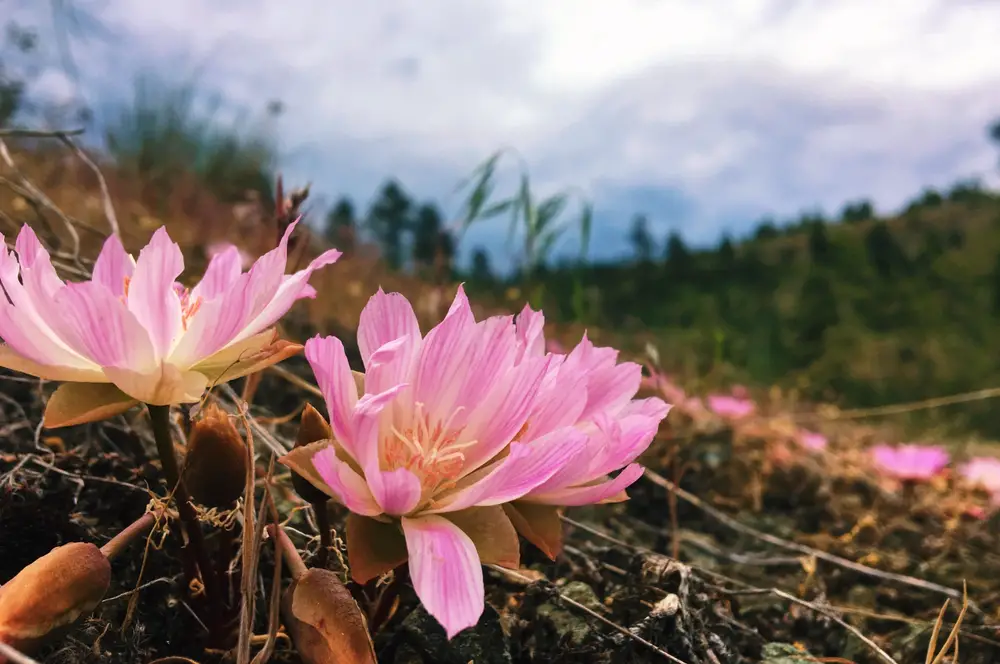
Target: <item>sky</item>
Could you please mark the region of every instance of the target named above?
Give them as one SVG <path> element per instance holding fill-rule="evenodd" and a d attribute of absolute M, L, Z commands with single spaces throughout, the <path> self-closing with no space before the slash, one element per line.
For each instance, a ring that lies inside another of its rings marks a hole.
<path fill-rule="evenodd" d="M 75 0 L 98 27 L 70 39 L 74 77 L 54 53 L 34 83 L 33 94 L 53 99 L 80 97 L 108 105 L 131 98 L 134 76 L 145 71 L 182 82 L 195 76 L 202 89 L 219 93 L 232 108 L 261 115 L 268 99 L 281 99 L 285 111 L 274 122 L 287 180 L 311 184 L 327 201 L 348 193 L 363 207 L 386 176 L 394 175 L 416 196 L 436 199 L 448 214 L 458 214 L 455 185 L 495 150 L 512 147 L 524 161 L 536 189 L 544 195 L 571 188 L 582 193 L 596 208 L 591 257 L 606 258 L 627 253 L 631 215 L 645 212 L 658 239 L 675 229 L 694 245 L 716 242 L 722 233 L 746 235 L 763 215 L 786 219 L 808 209 L 836 213 L 846 201 L 869 197 L 881 212 L 897 209 L 927 186 L 946 187 L 967 176 L 997 187 L 999 149 L 988 140 L 985 128 L 1000 115 L 999 2 L 992 0 L 507 0 L 405 0 L 365 3 L 342 0 L 174 0 L 158 3 L 129 0 Z M 50 5 L 36 0 L 0 0 L 14 20 L 39 28 L 44 43 L 54 24 Z M 500 246 L 506 237 L 505 220 L 497 220 L 466 237 L 465 249 L 482 243 Z M 516 158 L 502 162 L 505 174 L 516 172 Z"/>

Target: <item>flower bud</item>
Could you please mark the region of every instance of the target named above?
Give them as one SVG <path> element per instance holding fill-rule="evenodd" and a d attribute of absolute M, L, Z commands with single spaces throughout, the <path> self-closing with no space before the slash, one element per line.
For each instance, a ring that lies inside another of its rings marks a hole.
<path fill-rule="evenodd" d="M 243 493 L 246 481 L 247 459 L 247 449 L 243 439 L 225 411 L 213 404 L 205 409 L 203 417 L 193 425 L 188 441 L 183 478 L 191 497 L 200 504 L 220 509 L 228 509 Z"/>
<path fill-rule="evenodd" d="M 332 438 L 332 431 L 330 426 L 323 417 L 311 404 L 307 404 L 303 411 L 295 444 L 297 448 L 319 441 Z M 329 496 L 318 489 L 298 473 L 292 470 L 291 477 L 293 487 L 299 496 L 311 504 L 324 504 L 329 500 Z"/>
<path fill-rule="evenodd" d="M 72 624 L 80 617 L 93 611 L 105 596 L 111 581 L 111 565 L 99 548 L 93 544 L 76 542 L 57 547 L 26 567 L 0 589 L 0 641 L 23 652 L 33 650 L 48 635 L 58 629 Z"/>
<path fill-rule="evenodd" d="M 307 664 L 376 664 L 376 656 L 365 618 L 354 598 L 341 581 L 337 574 L 328 570 L 316 568 L 310 569 L 293 581 L 283 597 L 283 610 L 285 622 L 301 658 Z"/>

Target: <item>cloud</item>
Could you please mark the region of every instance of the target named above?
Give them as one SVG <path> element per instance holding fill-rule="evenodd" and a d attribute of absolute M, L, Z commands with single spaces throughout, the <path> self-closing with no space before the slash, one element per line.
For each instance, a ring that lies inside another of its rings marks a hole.
<path fill-rule="evenodd" d="M 627 250 L 626 230 L 632 211 L 648 213 L 658 235 L 674 227 L 696 242 L 712 241 L 725 229 L 741 233 L 762 213 L 784 216 L 818 205 L 832 212 L 847 199 L 867 196 L 883 210 L 898 206 L 926 185 L 945 185 L 970 174 L 996 182 L 996 152 L 986 138 L 985 127 L 1000 111 L 1000 59 L 995 58 L 995 26 L 1000 24 L 1000 3 L 964 0 L 841 0 L 837 1 L 731 0 L 709 3 L 692 0 L 497 0 L 487 3 L 404 0 L 390 4 L 313 0 L 284 4 L 264 0 L 151 3 L 78 1 L 106 29 L 106 37 L 73 44 L 87 99 L 128 99 L 133 74 L 148 67 L 178 78 L 196 74 L 201 87 L 220 92 L 233 104 L 261 112 L 268 99 L 282 99 L 287 109 L 277 124 L 287 174 L 330 196 L 343 191 L 364 202 L 385 175 L 395 175 L 421 196 L 445 198 L 457 181 L 494 150 L 511 145 L 524 157 L 540 193 L 578 185 L 595 200 L 599 223 L 595 254 L 608 256 Z M 13 15 L 48 21 L 29 0 L 20 0 Z M 502 221 L 494 229 L 474 232 L 471 241 L 497 241 Z"/>

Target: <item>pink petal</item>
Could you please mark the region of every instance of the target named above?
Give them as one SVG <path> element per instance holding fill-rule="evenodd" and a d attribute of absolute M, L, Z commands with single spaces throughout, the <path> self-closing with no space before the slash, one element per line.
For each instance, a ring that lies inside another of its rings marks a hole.
<path fill-rule="evenodd" d="M 521 346 L 521 351 L 517 360 L 519 361 L 525 357 L 535 357 L 543 355 L 546 349 L 544 335 L 544 316 L 542 312 L 532 310 L 528 304 L 524 308 L 515 321 L 518 340 Z"/>
<path fill-rule="evenodd" d="M 636 481 L 643 475 L 644 469 L 638 464 L 630 464 L 615 478 L 597 485 L 567 488 L 543 493 L 530 493 L 522 498 L 524 501 L 564 506 L 579 506 L 599 503 L 607 500 L 619 494 Z"/>
<path fill-rule="evenodd" d="M 642 366 L 636 363 L 626 362 L 597 370 L 590 374 L 588 382 L 587 403 L 581 418 L 586 419 L 604 411 L 614 413 L 622 409 L 635 395 L 639 388 L 642 377 Z"/>
<path fill-rule="evenodd" d="M 125 297 L 125 283 L 132 278 L 135 267 L 135 261 L 125 250 L 119 238 L 115 235 L 111 235 L 105 241 L 93 269 L 93 280 L 104 285 L 115 297 Z"/>
<path fill-rule="evenodd" d="M 183 270 L 183 256 L 178 245 L 170 240 L 165 228 L 161 226 L 154 234 L 148 245 L 141 250 L 128 291 L 128 307 L 140 324 L 145 327 L 158 359 L 165 357 L 170 353 L 175 337 L 182 331 L 180 298 L 174 288 L 174 282 Z"/>
<path fill-rule="evenodd" d="M 467 450 L 464 473 L 471 472 L 494 457 L 521 431 L 534 407 L 539 388 L 551 361 L 549 357 L 527 359 L 498 379 L 490 395 L 480 403 L 468 421 L 465 433 L 469 438 L 478 441 L 477 445 Z"/>
<path fill-rule="evenodd" d="M 382 511 L 372 495 L 364 479 L 351 469 L 349 465 L 337 458 L 335 447 L 329 446 L 316 453 L 312 458 L 312 463 L 324 481 L 335 495 L 335 498 L 352 512 L 365 516 L 378 516 Z"/>
<path fill-rule="evenodd" d="M 479 481 L 444 498 L 427 513 L 458 511 L 473 506 L 486 506 L 497 505 L 515 500 L 542 484 L 563 466 L 586 448 L 587 435 L 578 429 L 567 427 L 527 444 L 511 442 L 509 454 L 494 465 L 494 469 Z"/>
<path fill-rule="evenodd" d="M 465 367 L 454 408 L 464 408 L 467 413 L 478 407 L 494 386 L 496 376 L 504 375 L 512 369 L 519 351 L 512 316 L 495 316 L 476 324 L 475 328 L 469 332 L 474 348 L 473 356 Z"/>
<path fill-rule="evenodd" d="M 271 301 L 267 303 L 261 312 L 246 324 L 245 328 L 237 335 L 234 341 L 239 341 L 255 334 L 269 327 L 286 314 L 293 304 L 302 297 L 303 291 L 309 287 L 308 280 L 315 270 L 334 263 L 343 255 L 337 250 L 332 249 L 324 252 L 310 263 L 306 268 L 284 278 L 279 288 Z"/>
<path fill-rule="evenodd" d="M 403 467 L 392 471 L 373 471 L 370 475 L 366 469 L 366 477 L 377 502 L 385 513 L 397 516 L 407 515 L 416 508 L 421 498 L 422 490 L 420 481 L 415 474 Z"/>
<path fill-rule="evenodd" d="M 139 401 L 155 405 L 167 405 L 179 403 L 195 403 L 200 401 L 208 384 L 208 378 L 202 373 L 195 371 L 183 371 L 168 363 L 164 363 L 149 370 L 138 371 L 123 367 L 106 366 L 103 370 L 108 379 L 124 393 Z"/>
<path fill-rule="evenodd" d="M 212 256 L 203 276 L 197 285 L 192 289 L 191 297 L 211 300 L 226 293 L 233 285 L 242 273 L 242 260 L 239 249 L 234 245 L 230 245 Z"/>
<path fill-rule="evenodd" d="M 524 430 L 519 437 L 522 442 L 526 442 L 552 431 L 578 422 L 587 402 L 580 396 L 586 393 L 588 377 L 586 373 L 567 360 L 566 356 L 552 356 L 550 367 L 539 389 L 538 400 Z"/>
<path fill-rule="evenodd" d="M 332 430 L 338 441 L 353 458 L 358 459 L 354 446 L 354 434 L 351 421 L 358 398 L 357 389 L 342 342 L 334 336 L 322 337 L 317 336 L 308 340 L 305 345 L 305 356 L 311 367 L 326 402 Z"/>
<path fill-rule="evenodd" d="M 0 344 L 0 366 L 16 371 L 47 380 L 92 383 L 105 383 L 109 380 L 96 364 L 92 369 L 79 368 L 56 364 L 41 363 L 17 352 L 13 344 Z M 2 332 L 5 324 L 4 319 L 4 311 L 0 307 L 0 336 L 3 336 Z M 13 329 L 17 330 L 16 325 Z"/>
<path fill-rule="evenodd" d="M 413 400 L 425 404 L 427 412 L 451 414 L 455 410 L 470 364 L 480 351 L 476 346 L 475 324 L 465 307 L 453 305 L 452 309 L 440 324 L 431 329 L 424 339 L 416 363 L 413 380 Z"/>
<path fill-rule="evenodd" d="M 171 361 L 180 366 L 189 366 L 213 354 L 236 340 L 238 335 L 249 337 L 252 333 L 246 334 L 248 323 L 258 317 L 275 297 L 283 283 L 287 260 L 287 244 L 297 222 L 293 222 L 286 230 L 278 246 L 260 257 L 247 273 L 240 274 L 232 285 L 221 295 L 203 302 L 191 321 L 187 331 L 171 355 Z M 256 332 L 261 331 L 269 326 L 263 325 Z"/>
<path fill-rule="evenodd" d="M 421 336 L 418 322 L 410 304 L 405 297 L 397 293 L 385 293 L 380 289 L 366 305 L 361 314 L 358 331 L 358 344 L 366 369 L 366 389 L 371 392 L 378 392 L 400 383 L 408 381 L 421 346 Z M 384 353 L 390 348 L 394 353 L 389 357 Z M 381 356 L 372 361 L 377 352 Z"/>
<path fill-rule="evenodd" d="M 95 364 L 70 347 L 51 326 L 62 315 L 53 303 L 53 296 L 46 293 L 30 292 L 20 279 L 21 267 L 12 253 L 0 247 L 0 335 L 18 354 L 41 364 L 58 365 L 83 369 L 95 369 Z M 36 236 L 24 225 L 17 241 L 29 251 L 44 251 L 44 249 L 35 249 L 30 239 Z M 32 278 L 32 272 L 43 260 L 35 254 L 29 261 L 32 265 L 22 276 L 28 284 L 37 284 L 40 280 Z M 57 290 L 64 286 L 60 282 Z M 5 240 L 0 233 L 0 241 Z"/>
<path fill-rule="evenodd" d="M 68 344 L 82 355 L 103 367 L 120 367 L 143 373 L 154 370 L 157 363 L 154 349 L 146 330 L 120 300 L 100 284 L 93 282 L 69 283 L 56 294 L 54 305 L 60 309 L 59 334 Z"/>
<path fill-rule="evenodd" d="M 381 288 L 369 299 L 360 316 L 357 339 L 360 352 L 367 370 L 371 355 L 378 349 L 389 342 L 405 336 L 420 338 L 419 324 L 411 305 L 403 295 L 398 293 L 386 293 Z"/>
<path fill-rule="evenodd" d="M 26 224 L 21 227 L 15 245 L 20 262 L 22 282 L 27 293 L 37 303 L 51 300 L 64 283 L 58 276 L 51 262 L 49 254 L 41 244 L 31 227 Z M 45 307 L 40 307 L 39 310 L 45 318 Z"/>
<path fill-rule="evenodd" d="M 426 610 L 443 625 L 449 640 L 462 630 L 477 624 L 485 605 L 485 597 L 482 568 L 474 543 L 459 527 L 441 516 L 425 516 L 418 518 L 402 518 L 402 525 L 408 552 L 410 574 L 417 594 Z"/>
<path fill-rule="evenodd" d="M 100 375 L 100 367 L 72 350 L 37 318 L 29 315 L 33 310 L 14 306 L 8 302 L 6 297 L 0 292 L 0 337 L 6 344 L 11 361 L 16 363 L 18 356 L 40 366 L 63 367 L 85 372 L 89 374 L 96 371 Z M 10 368 L 46 378 L 57 379 L 48 377 L 52 370 L 47 370 L 45 374 L 26 370 L 12 364 L 3 364 Z"/>

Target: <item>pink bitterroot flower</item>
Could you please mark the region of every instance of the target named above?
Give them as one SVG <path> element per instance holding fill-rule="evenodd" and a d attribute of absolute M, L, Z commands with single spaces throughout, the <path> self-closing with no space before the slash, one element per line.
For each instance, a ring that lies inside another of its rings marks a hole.
<path fill-rule="evenodd" d="M 804 447 L 813 451 L 823 451 L 828 445 L 828 438 L 822 434 L 802 429 L 798 433 L 797 441 Z"/>
<path fill-rule="evenodd" d="M 960 467 L 959 471 L 963 477 L 971 483 L 980 486 L 990 493 L 992 502 L 1000 506 L 1000 459 L 993 457 L 974 457 Z"/>
<path fill-rule="evenodd" d="M 949 454 L 943 447 L 917 444 L 907 444 L 896 446 L 882 444 L 874 446 L 871 450 L 872 457 L 875 465 L 881 472 L 896 479 L 912 481 L 925 481 L 931 479 L 947 466 L 950 460 Z"/>
<path fill-rule="evenodd" d="M 65 426 L 104 418 L 124 411 L 139 402 L 156 405 L 199 402 L 207 386 L 250 374 L 300 351 L 302 347 L 279 340 L 272 326 L 300 298 L 315 294 L 307 282 L 313 271 L 336 261 L 341 252 L 328 250 L 295 275 L 285 275 L 288 239 L 295 225 L 290 225 L 278 247 L 261 257 L 249 272 L 241 273 L 239 253 L 233 246 L 214 257 L 200 282 L 189 290 L 176 281 L 183 270 L 183 255 L 162 226 L 134 260 L 115 236 L 108 237 L 94 265 L 92 280 L 65 284 L 56 274 L 49 255 L 29 226 L 21 227 L 13 253 L 0 251 L 0 338 L 0 365 L 48 380 L 64 381 L 48 402 L 44 420 L 47 427 Z"/>
<path fill-rule="evenodd" d="M 629 407 L 630 397 L 638 389 L 639 372 L 622 377 L 611 355 L 587 345 L 565 357 L 545 353 L 536 317 L 495 316 L 477 323 L 461 287 L 444 320 L 422 337 L 413 309 L 401 294 L 377 292 L 365 307 L 359 323 L 358 344 L 366 370 L 361 390 L 351 372 L 342 342 L 333 337 L 309 339 L 305 352 L 327 404 L 334 439 L 299 447 L 281 461 L 349 509 L 346 532 L 351 573 L 362 584 L 408 561 L 415 590 L 428 612 L 444 626 L 448 638 L 477 622 L 484 608 L 483 563 L 517 568 L 520 546 L 507 503 L 524 499 L 545 512 L 539 528 L 562 527 L 551 504 L 575 505 L 623 498 L 624 488 L 639 476 L 628 469 L 612 481 L 606 474 L 630 463 L 644 449 L 634 417 L 667 408 Z M 602 415 L 618 411 L 616 421 Z"/>
<path fill-rule="evenodd" d="M 716 414 L 725 418 L 734 420 L 744 418 L 753 414 L 756 409 L 756 405 L 751 399 L 727 395 L 717 394 L 712 394 L 707 397 L 708 407 Z"/>

